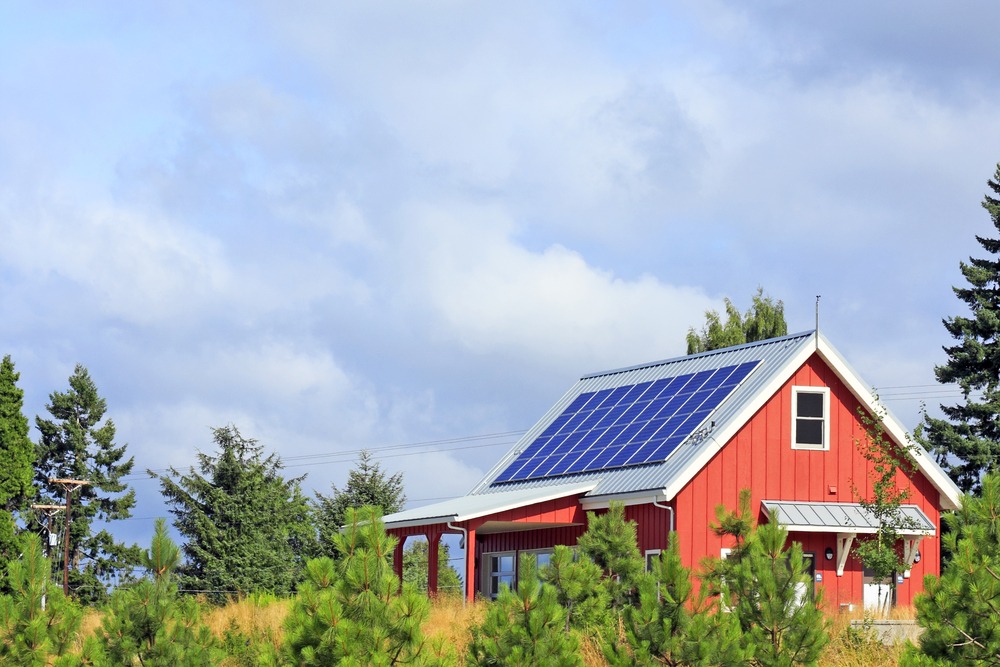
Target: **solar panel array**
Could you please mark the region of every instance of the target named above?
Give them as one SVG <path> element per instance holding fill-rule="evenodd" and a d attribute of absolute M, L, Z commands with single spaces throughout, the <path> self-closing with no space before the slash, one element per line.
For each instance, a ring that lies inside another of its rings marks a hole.
<path fill-rule="evenodd" d="M 657 462 L 663 460 L 704 423 L 709 416 L 757 366 L 759 360 L 721 368 L 580 394 L 493 482 L 504 482 L 540 478 Z"/>

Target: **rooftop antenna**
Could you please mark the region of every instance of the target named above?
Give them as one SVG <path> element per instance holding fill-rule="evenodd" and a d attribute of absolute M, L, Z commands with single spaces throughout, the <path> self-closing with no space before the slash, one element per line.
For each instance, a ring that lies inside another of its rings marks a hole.
<path fill-rule="evenodd" d="M 820 304 L 821 295 L 816 295 L 815 310 L 815 327 L 816 347 L 818 351 L 819 335 Z"/>

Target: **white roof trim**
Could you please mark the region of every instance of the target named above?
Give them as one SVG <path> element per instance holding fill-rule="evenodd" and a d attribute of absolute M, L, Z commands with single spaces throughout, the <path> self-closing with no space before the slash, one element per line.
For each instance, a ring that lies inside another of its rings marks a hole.
<path fill-rule="evenodd" d="M 557 486 L 536 487 L 503 492 L 468 495 L 414 509 L 399 512 L 385 516 L 382 520 L 387 528 L 399 528 L 455 522 L 463 522 L 493 514 L 569 496 L 585 494 L 596 487 L 598 480 Z"/>
<path fill-rule="evenodd" d="M 581 505 L 585 511 L 609 508 L 611 502 L 620 502 L 626 506 L 656 502 L 664 502 L 668 499 L 662 489 L 650 489 L 646 490 L 613 494 L 606 494 L 581 497 Z"/>

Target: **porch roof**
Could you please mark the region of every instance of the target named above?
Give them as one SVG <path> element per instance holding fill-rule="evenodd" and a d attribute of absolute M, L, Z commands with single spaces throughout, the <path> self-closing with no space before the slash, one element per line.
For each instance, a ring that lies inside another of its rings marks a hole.
<path fill-rule="evenodd" d="M 762 505 L 768 513 L 777 509 L 779 523 L 790 531 L 805 532 L 825 532 L 866 534 L 875 533 L 878 528 L 878 521 L 858 503 L 785 501 L 763 500 Z M 896 532 L 901 535 L 936 535 L 936 526 L 924 512 L 916 505 L 909 504 L 899 506 L 904 521 L 910 525 Z"/>
<path fill-rule="evenodd" d="M 386 529 L 467 521 L 484 516 L 561 498 L 588 493 L 594 489 L 599 480 L 592 480 L 562 485 L 519 489 L 511 491 L 465 496 L 409 510 L 399 512 L 382 517 Z"/>

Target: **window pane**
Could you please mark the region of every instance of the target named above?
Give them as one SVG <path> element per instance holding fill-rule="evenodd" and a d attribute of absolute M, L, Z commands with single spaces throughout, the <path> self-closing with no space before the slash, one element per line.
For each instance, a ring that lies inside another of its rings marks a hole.
<path fill-rule="evenodd" d="M 513 572 L 514 568 L 514 559 L 513 555 L 504 555 L 498 558 L 499 564 L 498 571 L 505 572 Z"/>
<path fill-rule="evenodd" d="M 552 553 L 538 553 L 536 557 L 537 567 L 540 569 L 550 564 Z"/>
<path fill-rule="evenodd" d="M 802 417 L 809 417 L 820 418 L 824 417 L 823 411 L 824 397 L 823 393 L 797 392 L 797 416 Z"/>
<path fill-rule="evenodd" d="M 796 444 L 823 445 L 823 433 L 824 421 L 812 419 L 796 419 Z"/>

